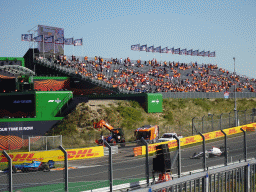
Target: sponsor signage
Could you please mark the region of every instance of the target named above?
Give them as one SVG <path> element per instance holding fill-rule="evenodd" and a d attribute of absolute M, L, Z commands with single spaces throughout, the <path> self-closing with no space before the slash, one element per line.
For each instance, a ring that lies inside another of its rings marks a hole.
<path fill-rule="evenodd" d="M 61 101 L 58 97 L 57 100 L 48 100 L 48 103 L 54 103 L 52 102 L 60 103 Z"/>
<path fill-rule="evenodd" d="M 36 160 L 44 162 L 48 162 L 49 160 L 58 161 L 64 161 L 64 155 L 62 151 L 58 150 L 52 150 L 50 151 L 35 152 L 17 153 L 11 153 L 7 154 L 13 159 L 11 160 L 15 163 L 19 163 L 30 162 L 34 160 Z M 97 147 L 83 148 L 75 149 L 71 149 L 67 150 L 68 156 L 68 160 L 84 159 L 88 158 L 92 158 L 104 156 L 104 151 L 103 146 L 99 146 Z M 0 158 L 0 163 L 3 162 L 7 162 L 7 158 L 3 155 L 1 155 Z"/>
<path fill-rule="evenodd" d="M 180 139 L 181 145 L 182 146 L 193 144 L 193 143 L 202 142 L 203 138 L 199 135 L 195 135 L 193 136 L 182 138 Z M 176 140 L 172 141 L 168 141 L 160 143 L 148 145 L 149 153 L 154 153 L 156 150 L 156 146 L 159 145 L 164 144 L 168 144 L 169 149 L 177 147 L 177 141 Z M 252 124 L 236 127 L 222 130 L 228 135 L 230 135 L 239 133 L 243 132 L 239 129 L 243 127 L 245 131 L 248 128 L 246 127 L 255 126 Z M 218 138 L 220 137 L 224 137 L 224 134 L 220 131 L 213 131 L 215 132 L 211 132 L 203 134 L 205 138 L 205 140 L 209 140 Z M 140 155 L 144 155 L 146 154 L 146 150 L 145 146 L 142 146 L 141 148 L 142 154 Z"/>

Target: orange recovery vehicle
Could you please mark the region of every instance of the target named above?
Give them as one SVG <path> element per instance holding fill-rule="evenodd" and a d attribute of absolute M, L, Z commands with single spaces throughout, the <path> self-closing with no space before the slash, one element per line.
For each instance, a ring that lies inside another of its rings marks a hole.
<path fill-rule="evenodd" d="M 106 122 L 103 120 L 98 121 L 100 122 L 94 123 L 93 122 L 93 127 L 100 130 L 105 127 L 105 128 L 109 130 L 111 134 L 100 139 L 95 141 L 98 145 L 103 145 L 103 140 L 106 140 L 109 144 L 114 145 L 118 144 L 119 142 L 121 147 L 125 147 L 125 141 L 124 132 L 122 128 L 114 128 Z"/>
<path fill-rule="evenodd" d="M 146 125 L 136 129 L 134 133 L 138 145 L 141 145 L 141 143 L 140 139 L 143 137 L 147 142 L 151 144 L 152 143 L 156 143 L 159 137 L 159 126 L 157 125 Z"/>

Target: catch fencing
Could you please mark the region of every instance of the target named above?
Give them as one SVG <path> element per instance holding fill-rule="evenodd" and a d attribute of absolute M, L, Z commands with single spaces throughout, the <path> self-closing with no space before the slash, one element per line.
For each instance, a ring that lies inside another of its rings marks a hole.
<path fill-rule="evenodd" d="M 247 109 L 243 111 L 237 111 L 237 118 L 235 117 L 235 113 L 236 112 L 232 111 L 228 113 L 216 114 L 210 114 L 202 116 L 201 118 L 197 117 L 192 118 L 192 135 L 193 135 L 198 132 L 205 133 L 224 129 L 234 127 L 236 126 L 236 120 L 237 122 L 237 126 L 241 125 L 245 125 L 254 122 L 255 116 L 255 109 L 247 110 Z"/>
<path fill-rule="evenodd" d="M 29 153 L 30 151 L 49 150 L 58 149 L 59 146 L 62 146 L 62 135 L 59 135 L 55 136 L 41 136 L 29 137 Z M 32 142 L 33 141 L 35 142 Z"/>
<path fill-rule="evenodd" d="M 63 160 L 55 163 L 56 167 L 49 172 L 38 172 L 34 173 L 24 172 L 11 173 L 13 172 L 0 173 L 1 184 L 0 185 L 0 191 L 21 190 L 31 190 L 38 191 L 42 190 L 51 191 L 86 191 L 90 192 L 111 191 L 130 190 L 134 190 L 138 187 L 146 187 L 147 191 L 151 188 L 154 191 L 160 191 L 164 189 L 178 191 L 202 191 L 202 188 L 208 186 L 208 191 L 212 191 L 219 188 L 219 191 L 224 191 L 226 185 L 230 186 L 230 191 L 241 191 L 242 187 L 249 187 L 254 190 L 255 180 L 255 167 L 256 161 L 251 159 L 256 158 L 256 152 L 255 148 L 256 144 L 255 136 L 255 132 L 244 132 L 238 134 L 222 137 L 217 140 L 199 142 L 197 145 L 187 146 L 181 148 L 177 147 L 169 151 L 171 159 L 172 169 L 172 181 L 157 184 L 158 180 L 157 173 L 153 171 L 153 157 L 148 154 L 140 157 L 133 157 L 132 149 L 129 145 L 123 148 L 119 148 L 117 154 L 112 154 L 112 147 L 109 146 L 109 154 L 101 158 L 89 159 L 85 161 L 71 161 L 72 158 L 78 155 L 83 157 L 83 153 L 78 150 L 75 155 L 73 151 L 63 150 Z M 223 156 L 214 158 L 206 158 L 206 155 L 199 159 L 190 159 L 194 152 L 198 153 L 201 151 L 210 149 L 213 146 L 219 147 L 223 146 L 228 153 Z M 5 159 L 10 167 L 13 163 L 17 163 L 17 156 L 10 160 Z M 50 156 L 46 159 L 60 158 L 60 153 Z M 4 164 L 3 157 L 0 161 L 0 166 Z M 250 177 L 246 177 L 247 174 L 250 166 Z M 150 146 L 145 142 L 146 149 L 149 150 Z M 250 187 L 247 181 L 250 180 Z M 22 159 L 21 155 L 18 159 Z M 203 139 L 203 134 L 200 135 Z"/>

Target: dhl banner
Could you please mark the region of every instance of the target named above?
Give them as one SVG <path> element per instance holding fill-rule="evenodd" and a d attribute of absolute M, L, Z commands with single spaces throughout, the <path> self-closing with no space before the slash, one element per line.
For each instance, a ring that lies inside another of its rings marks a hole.
<path fill-rule="evenodd" d="M 228 135 L 231 135 L 240 133 L 243 132 L 239 129 L 242 128 L 246 131 L 255 131 L 256 123 L 253 123 L 245 125 L 222 130 Z M 200 142 L 204 141 L 200 135 L 193 135 L 195 136 L 191 136 L 183 138 L 180 139 L 181 146 L 184 146 Z M 168 141 L 160 143 L 152 144 L 148 145 L 148 149 L 149 153 L 154 153 L 156 150 L 156 146 L 163 144 L 168 144 L 169 149 L 177 147 L 177 141 L 175 140 L 171 141 Z M 224 134 L 219 130 L 217 131 L 211 132 L 203 134 L 205 138 L 206 141 L 222 137 L 224 137 Z M 145 146 L 141 146 L 139 147 L 135 147 L 134 150 L 134 156 L 145 155 L 146 153 L 146 148 Z"/>
<path fill-rule="evenodd" d="M 62 151 L 60 150 L 50 150 L 52 151 L 48 151 L 36 152 L 38 151 L 30 152 L 23 152 L 11 153 L 7 154 L 12 158 L 13 163 L 22 163 L 26 162 L 30 163 L 31 161 L 36 160 L 44 162 L 48 162 L 49 160 L 58 161 L 64 161 L 64 155 Z M 100 157 L 104 156 L 104 151 L 103 146 L 99 146 L 97 147 L 84 148 L 74 149 L 70 149 L 66 150 L 68 154 L 68 160 L 73 160 L 91 158 Z M 7 162 L 7 160 L 3 154 L 0 157 L 0 163 L 3 162 Z"/>

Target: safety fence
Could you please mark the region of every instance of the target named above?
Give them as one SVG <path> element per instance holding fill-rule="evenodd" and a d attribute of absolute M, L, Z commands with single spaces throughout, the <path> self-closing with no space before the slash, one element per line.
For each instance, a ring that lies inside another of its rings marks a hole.
<path fill-rule="evenodd" d="M 153 192 L 176 192 L 180 191 L 191 192 L 201 191 L 206 192 L 218 191 L 219 192 L 228 191 L 239 192 L 243 191 L 248 192 L 254 192 L 256 183 L 255 177 L 256 175 L 255 170 L 256 172 L 256 160 L 250 160 L 252 161 L 247 161 L 215 169 L 206 171 L 192 175 L 187 176 L 173 180 L 164 182 L 140 189 L 134 190 L 131 191 L 138 192 L 146 192 L 150 191 Z"/>
<path fill-rule="evenodd" d="M 193 135 L 198 132 L 205 133 L 224 129 L 241 125 L 245 125 L 254 122 L 255 116 L 255 109 L 253 109 L 247 110 L 247 109 L 243 111 L 232 111 L 228 113 L 216 114 L 211 114 L 205 115 L 201 117 L 196 117 L 192 118 L 192 135 Z M 237 112 L 237 117 L 236 115 Z"/>
<path fill-rule="evenodd" d="M 16 174 L 6 170 L 0 174 L 1 181 L 0 186 L 0 191 L 14 190 L 31 191 L 95 191 L 117 191 L 124 188 L 131 190 L 137 187 L 142 187 L 146 185 L 158 186 L 159 179 L 157 174 L 162 174 L 153 171 L 153 156 L 149 154 L 154 154 L 154 145 L 150 145 L 144 142 L 143 150 L 145 154 L 139 157 L 134 157 L 133 152 L 133 148 L 129 146 L 118 149 L 118 153 L 113 154 L 112 147 L 105 144 L 108 149 L 108 155 L 103 156 L 103 147 L 88 148 L 80 149 L 69 149 L 62 151 L 49 151 L 18 153 L 7 153 L 2 155 L 0 161 L 1 168 L 13 165 L 16 166 L 24 162 L 30 163 L 36 160 L 47 163 L 52 160 L 55 162 L 55 168 L 51 168 L 49 172 L 45 170 L 29 173 L 30 169 L 18 170 Z M 208 170 L 214 171 L 216 167 L 220 166 L 231 165 L 243 160 L 248 164 L 250 159 L 255 158 L 256 152 L 255 127 L 249 125 L 240 127 L 240 130 L 233 128 L 221 134 L 220 132 L 203 134 L 186 138 L 182 143 L 182 139 L 177 139 L 176 144 L 172 141 L 166 143 L 171 146 L 169 151 L 172 171 L 171 175 L 173 182 L 187 175 L 194 176 L 190 179 L 194 188 L 194 179 L 196 184 L 196 192 L 202 185 L 202 179 L 207 173 L 201 171 Z M 227 155 L 221 155 L 220 157 L 198 158 L 191 158 L 193 155 L 212 148 L 212 146 L 224 149 L 228 151 Z M 216 136 L 216 134 L 221 136 L 216 139 L 209 140 L 209 138 Z M 219 172 L 219 178 L 223 180 L 222 172 Z M 195 175 L 198 171 L 205 175 Z M 211 176 L 212 180 L 214 182 L 214 176 Z M 243 163 L 240 170 L 243 170 Z M 209 172 L 210 176 L 214 172 Z M 242 182 L 240 186 L 245 186 Z M 159 190 L 164 187 L 158 187 Z M 217 182 L 214 186 L 218 186 Z M 218 178 L 218 173 L 215 177 Z M 240 179 L 243 173 L 241 173 Z M 183 184 L 183 190 L 185 189 Z"/>
<path fill-rule="evenodd" d="M 220 98 L 224 98 L 224 92 L 207 92 L 209 93 L 203 92 L 161 92 L 163 98 L 183 98 L 181 99 L 188 98 L 204 98 L 209 99 Z M 228 98 L 233 99 L 236 97 L 237 98 L 255 98 L 256 96 L 256 92 L 229 92 L 229 94 Z"/>

